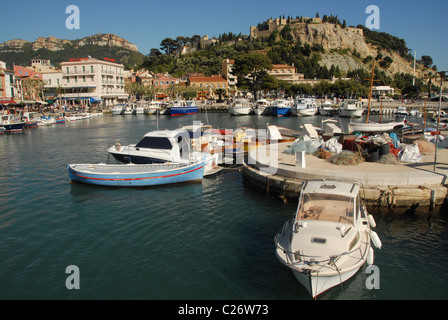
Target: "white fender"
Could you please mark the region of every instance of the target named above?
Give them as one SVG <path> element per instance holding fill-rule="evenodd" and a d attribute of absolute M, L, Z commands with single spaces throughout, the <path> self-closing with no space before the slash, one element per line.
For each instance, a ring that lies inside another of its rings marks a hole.
<path fill-rule="evenodd" d="M 372 247 L 370 247 L 369 250 L 367 258 L 367 262 L 369 266 L 372 265 L 373 265 L 374 261 L 374 251 Z"/>
<path fill-rule="evenodd" d="M 381 249 L 382 245 L 382 244 L 377 233 L 375 231 L 371 231 L 371 234 L 370 232 L 372 242 L 376 248 Z"/>
<path fill-rule="evenodd" d="M 367 217 L 370 225 L 373 229 L 374 228 L 376 227 L 376 223 L 373 216 L 370 213 Z"/>

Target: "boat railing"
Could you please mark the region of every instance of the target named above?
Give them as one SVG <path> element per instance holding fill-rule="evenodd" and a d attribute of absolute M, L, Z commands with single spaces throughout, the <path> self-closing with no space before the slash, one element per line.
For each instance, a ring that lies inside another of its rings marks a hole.
<path fill-rule="evenodd" d="M 317 266 L 317 264 L 322 265 L 332 265 L 343 256 L 351 255 L 359 250 L 360 260 L 364 255 L 362 251 L 361 247 L 351 250 L 335 255 L 330 256 L 326 255 L 319 256 L 317 255 L 306 255 L 298 251 L 290 251 L 280 245 L 279 240 L 279 234 L 277 234 L 274 239 L 275 244 L 277 249 L 282 250 L 285 254 L 286 259 L 285 263 L 290 266 L 295 266 L 299 264 L 303 264 L 305 262 L 314 262 Z M 294 256 L 294 260 L 290 259 Z M 366 246 L 366 250 L 369 248 Z"/>

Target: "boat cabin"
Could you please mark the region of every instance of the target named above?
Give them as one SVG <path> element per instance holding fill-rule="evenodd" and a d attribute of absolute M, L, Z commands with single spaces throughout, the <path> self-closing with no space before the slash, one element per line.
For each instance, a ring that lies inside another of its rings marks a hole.
<path fill-rule="evenodd" d="M 165 130 L 161 131 L 157 131 L 151 132 L 145 135 L 134 148 L 138 151 L 141 149 L 152 149 L 156 150 L 165 151 L 169 153 L 174 159 L 189 159 L 190 147 L 190 138 L 188 132 L 184 130 Z"/>
<path fill-rule="evenodd" d="M 304 184 L 299 201 L 299 205 L 296 215 L 296 220 L 303 221 L 311 220 L 318 221 L 325 221 L 341 223 L 355 226 L 360 218 L 360 206 L 359 185 L 356 183 L 345 183 L 334 181 L 323 182 L 321 181 L 312 181 Z"/>

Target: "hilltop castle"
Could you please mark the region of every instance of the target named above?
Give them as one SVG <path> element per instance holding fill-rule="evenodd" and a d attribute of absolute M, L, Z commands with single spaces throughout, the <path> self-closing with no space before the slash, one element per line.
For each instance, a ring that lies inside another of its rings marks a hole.
<path fill-rule="evenodd" d="M 322 18 L 316 17 L 314 18 L 303 17 L 296 19 L 286 19 L 282 18 L 270 19 L 259 25 L 250 27 L 250 38 L 255 39 L 261 37 L 268 37 L 275 31 L 281 31 L 287 24 L 292 25 L 293 28 L 296 27 L 304 26 L 308 24 L 321 24 L 327 22 L 323 22 Z M 363 30 L 359 28 L 349 27 L 348 26 L 347 31 L 358 34 L 362 36 L 364 35 Z"/>

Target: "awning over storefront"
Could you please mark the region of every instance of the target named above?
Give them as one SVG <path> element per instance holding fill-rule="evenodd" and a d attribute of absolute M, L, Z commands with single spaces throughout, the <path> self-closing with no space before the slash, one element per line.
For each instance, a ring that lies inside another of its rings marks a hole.
<path fill-rule="evenodd" d="M 10 98 L 0 98 L 0 105 L 6 105 L 13 104 L 17 104 L 16 100 L 15 102 L 14 99 Z"/>
<path fill-rule="evenodd" d="M 59 98 L 62 100 L 88 100 L 92 97 L 61 97 L 63 98 Z"/>
<path fill-rule="evenodd" d="M 91 97 L 90 99 L 90 103 L 97 103 L 103 101 L 101 98 L 97 97 Z"/>

